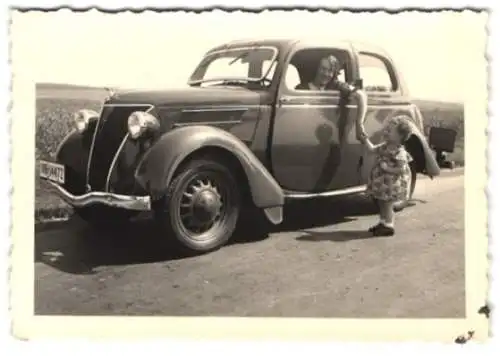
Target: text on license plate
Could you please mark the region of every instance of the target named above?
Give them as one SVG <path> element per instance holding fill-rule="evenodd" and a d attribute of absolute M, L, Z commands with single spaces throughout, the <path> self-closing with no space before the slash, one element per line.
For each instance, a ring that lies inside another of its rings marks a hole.
<path fill-rule="evenodd" d="M 65 182 L 65 168 L 63 165 L 55 163 L 43 161 L 39 162 L 40 173 L 40 177 L 62 184 Z"/>

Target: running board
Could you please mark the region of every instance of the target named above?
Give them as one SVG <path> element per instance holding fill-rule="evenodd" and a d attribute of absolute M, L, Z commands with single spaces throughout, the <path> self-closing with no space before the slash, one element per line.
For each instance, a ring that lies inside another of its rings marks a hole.
<path fill-rule="evenodd" d="M 365 185 L 361 186 L 357 186 L 344 189 L 315 193 L 308 193 L 289 191 L 284 190 L 285 198 L 290 199 L 304 199 L 322 197 L 329 197 L 342 195 L 362 193 L 366 190 L 366 186 Z"/>

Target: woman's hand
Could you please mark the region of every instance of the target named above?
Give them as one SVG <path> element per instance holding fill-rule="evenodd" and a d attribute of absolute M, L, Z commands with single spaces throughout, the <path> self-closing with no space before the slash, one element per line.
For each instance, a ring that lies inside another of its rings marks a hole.
<path fill-rule="evenodd" d="M 357 133 L 357 138 L 360 142 L 364 143 L 368 138 L 368 135 L 367 135 L 365 130 L 361 127 L 358 127 L 357 130 L 356 135 Z"/>
<path fill-rule="evenodd" d="M 358 141 L 363 142 L 368 138 L 368 135 L 366 133 L 362 124 L 357 123 L 356 126 L 356 137 Z"/>

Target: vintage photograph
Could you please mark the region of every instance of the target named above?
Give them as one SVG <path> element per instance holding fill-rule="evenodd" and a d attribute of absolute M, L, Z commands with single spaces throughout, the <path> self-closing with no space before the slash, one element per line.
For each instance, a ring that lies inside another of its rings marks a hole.
<path fill-rule="evenodd" d="M 482 285 L 469 295 L 475 277 L 486 275 L 486 205 L 481 193 L 484 189 L 487 108 L 486 27 L 486 13 L 467 11 L 377 13 L 285 11 L 243 12 L 153 12 L 111 14 L 94 10 L 83 12 L 62 11 L 17 11 L 12 14 L 13 70 L 19 73 L 18 80 L 32 86 L 33 116 L 21 119 L 33 122 L 34 141 L 31 161 L 23 161 L 25 176 L 32 182 L 33 260 L 33 297 L 33 316 L 69 316 L 258 317 L 358 319 L 466 320 L 484 304 L 486 293 Z M 467 231 L 476 233 L 476 248 L 468 249 Z M 468 268 L 484 268 L 478 272 L 468 272 Z"/>

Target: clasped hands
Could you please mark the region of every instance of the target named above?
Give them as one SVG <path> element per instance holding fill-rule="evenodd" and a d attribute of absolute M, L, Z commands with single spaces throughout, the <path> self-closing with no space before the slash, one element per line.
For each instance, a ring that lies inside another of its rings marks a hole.
<path fill-rule="evenodd" d="M 358 123 L 356 126 L 356 137 L 358 141 L 363 142 L 368 138 L 368 135 L 366 133 L 362 124 Z"/>

